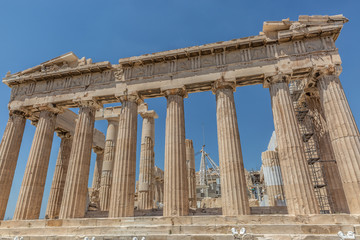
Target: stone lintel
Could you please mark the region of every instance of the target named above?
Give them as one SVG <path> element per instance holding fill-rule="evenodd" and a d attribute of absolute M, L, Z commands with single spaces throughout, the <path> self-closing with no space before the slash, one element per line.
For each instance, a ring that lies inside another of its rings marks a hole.
<path fill-rule="evenodd" d="M 68 109 L 66 109 L 61 113 L 57 115 L 56 126 L 55 128 L 57 132 L 66 132 L 70 134 L 72 136 L 74 136 L 75 132 L 75 128 L 76 122 L 75 122 L 78 116 L 77 114 Z M 105 146 L 105 135 L 100 131 L 96 129 L 94 129 L 93 147 L 97 147 L 104 148 Z M 39 115 L 40 112 L 34 112 L 34 113 L 30 115 L 26 115 L 28 119 L 32 121 L 32 124 L 36 125 L 37 121 L 38 121 Z"/>
<path fill-rule="evenodd" d="M 101 108 L 97 110 L 95 116 L 95 120 L 118 120 L 120 113 L 122 107 L 120 106 L 114 106 L 116 107 L 111 107 Z"/>

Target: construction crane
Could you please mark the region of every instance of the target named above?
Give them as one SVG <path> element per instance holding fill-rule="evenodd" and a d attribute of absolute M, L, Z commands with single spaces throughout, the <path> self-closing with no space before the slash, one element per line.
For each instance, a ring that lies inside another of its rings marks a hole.
<path fill-rule="evenodd" d="M 200 151 L 201 155 L 200 170 L 200 185 L 205 186 L 203 185 L 207 185 L 207 168 L 206 170 L 207 165 L 206 162 L 211 166 L 212 172 L 210 173 L 214 173 L 220 177 L 220 171 L 218 166 L 215 162 L 209 155 L 209 154 L 205 152 L 204 147 L 205 149 L 205 145 L 203 145 L 201 150 Z"/>

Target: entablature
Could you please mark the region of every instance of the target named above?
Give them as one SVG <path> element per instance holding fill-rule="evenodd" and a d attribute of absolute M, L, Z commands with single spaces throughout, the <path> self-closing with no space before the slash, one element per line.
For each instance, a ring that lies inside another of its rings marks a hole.
<path fill-rule="evenodd" d="M 273 76 L 279 74 L 289 74 L 291 80 L 307 77 L 314 67 L 332 65 L 340 65 L 341 61 L 334 42 L 347 19 L 340 15 L 336 16 L 300 16 L 298 21 L 265 22 L 263 32 L 256 36 L 209 44 L 128 58 L 120 59 L 118 64 L 112 65 L 108 62 L 94 63 L 84 58 L 80 60 L 72 53 L 66 54 L 55 61 L 51 60 L 31 69 L 15 74 L 8 75 L 2 81 L 12 88 L 9 108 L 13 110 L 39 102 L 44 103 L 53 103 L 60 107 L 75 107 L 74 101 L 85 99 L 90 99 L 103 104 L 117 102 L 124 96 L 135 93 L 143 98 L 164 97 L 164 89 L 185 88 L 187 93 L 211 90 L 213 82 L 219 79 L 235 82 L 237 87 L 258 84 L 267 84 L 265 80 L 268 76 Z M 70 59 L 67 67 L 54 69 L 50 67 L 56 64 L 64 64 L 64 59 Z"/>

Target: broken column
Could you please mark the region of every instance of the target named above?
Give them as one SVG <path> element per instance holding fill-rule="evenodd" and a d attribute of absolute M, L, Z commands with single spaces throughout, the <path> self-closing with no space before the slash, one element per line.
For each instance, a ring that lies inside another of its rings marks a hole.
<path fill-rule="evenodd" d="M 268 197 L 269 201 L 269 206 L 274 206 L 283 205 L 281 204 L 277 204 L 284 200 L 283 185 L 280 167 L 278 155 L 277 151 L 269 151 L 269 150 L 262 153 L 262 166 L 264 177 L 265 184 Z"/>
<path fill-rule="evenodd" d="M 343 89 L 339 79 L 340 69 L 336 66 L 328 69 L 317 78 L 318 80 L 317 84 L 319 89 L 320 96 L 320 100 L 328 127 L 330 138 L 343 186 L 350 213 L 353 214 L 360 214 L 360 199 L 359 195 L 360 189 L 360 134 Z"/>
<path fill-rule="evenodd" d="M 108 120 L 108 125 L 105 144 L 104 157 L 102 171 L 100 187 L 99 195 L 100 203 L 100 209 L 103 211 L 109 211 L 109 205 L 111 193 L 111 188 L 113 172 L 113 168 L 115 153 L 116 142 L 118 129 L 118 121 L 112 120 Z"/>
<path fill-rule="evenodd" d="M 42 201 L 47 173 L 51 150 L 55 127 L 57 114 L 53 112 L 55 110 L 44 107 L 40 112 L 39 120 L 37 121 L 36 128 L 24 175 L 13 219 L 15 220 L 38 219 L 40 214 L 40 210 Z"/>
<path fill-rule="evenodd" d="M 119 118 L 118 135 L 117 139 L 115 157 L 113 171 L 113 176 L 110 201 L 109 214 L 109 218 L 122 217 L 129 217 L 134 216 L 134 203 L 135 185 L 136 163 L 136 153 L 137 131 L 137 117 L 138 113 L 137 111 L 138 105 L 142 100 L 136 95 L 129 95 L 121 98 L 122 106 Z"/>
<path fill-rule="evenodd" d="M 26 121 L 25 114 L 20 111 L 11 111 L 3 136 L 0 146 L 0 187 L 1 191 L 0 198 L 0 221 L 3 220 L 5 213 L 8 200 L 16 167 L 18 157 L 22 140 L 23 135 Z"/>
<path fill-rule="evenodd" d="M 51 219 L 55 219 L 59 217 L 59 215 L 63 194 L 69 161 L 72 143 L 72 136 L 67 132 L 58 132 L 57 134 L 61 139 L 60 147 L 56 164 L 53 179 L 48 201 L 45 217 Z"/>
<path fill-rule="evenodd" d="M 222 211 L 223 215 L 231 216 L 236 215 L 243 215 L 250 214 L 249 201 L 248 203 L 247 189 L 242 155 L 238 125 L 234 99 L 233 93 L 235 90 L 235 84 L 231 82 L 227 82 L 220 80 L 214 83 L 213 88 L 213 93 L 216 94 L 216 107 L 218 142 L 221 183 L 222 203 Z"/>
<path fill-rule="evenodd" d="M 269 88 L 270 92 L 275 129 L 278 148 L 280 166 L 283 179 L 286 202 L 289 215 L 319 214 L 318 204 L 315 196 L 307 162 L 305 156 L 304 148 L 297 121 L 292 101 L 290 95 L 288 83 L 287 81 L 288 77 L 280 75 L 266 79 L 270 84 Z"/>
<path fill-rule="evenodd" d="M 188 139 L 185 140 L 186 150 L 186 155 L 187 169 L 188 173 L 187 175 L 188 179 L 189 199 L 189 205 L 192 209 L 197 207 L 196 196 L 196 185 L 195 166 L 195 160 L 193 144 L 192 140 Z"/>
<path fill-rule="evenodd" d="M 185 90 L 181 89 L 172 89 L 165 92 L 167 100 L 167 110 L 165 136 L 165 148 L 164 191 L 164 207 L 163 216 L 184 216 L 188 215 L 189 209 L 188 194 L 187 171 L 186 160 L 185 137 L 184 103 L 183 99 L 186 94 Z"/>
<path fill-rule="evenodd" d="M 152 185 L 154 184 L 154 157 L 155 157 L 154 153 L 155 131 L 154 119 L 158 117 L 154 110 L 150 111 L 140 111 L 140 115 L 142 116 L 143 120 L 142 130 L 141 147 L 140 159 L 139 178 L 139 184 L 138 193 L 139 191 L 138 200 L 138 208 L 142 210 L 145 209 L 152 209 L 154 200 L 154 190 Z"/>
<path fill-rule="evenodd" d="M 100 205 L 99 194 L 100 186 L 102 171 L 104 152 L 103 148 L 97 147 L 93 147 L 93 150 L 97 156 L 96 159 L 93 176 L 92 185 L 91 191 L 89 191 L 90 202 L 91 206 L 97 208 L 95 209 L 100 210 Z"/>
<path fill-rule="evenodd" d="M 64 190 L 63 198 L 60 210 L 59 218 L 63 219 L 72 218 L 79 218 L 84 217 L 87 203 L 87 190 L 90 167 L 91 151 L 93 139 L 95 116 L 95 111 L 97 107 L 96 103 L 90 101 L 86 102 L 81 102 L 78 118 L 76 124 L 71 151 Z"/>

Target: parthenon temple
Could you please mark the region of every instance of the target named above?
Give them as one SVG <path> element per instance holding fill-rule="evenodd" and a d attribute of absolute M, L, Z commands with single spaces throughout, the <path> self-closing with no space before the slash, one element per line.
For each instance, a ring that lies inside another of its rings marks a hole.
<path fill-rule="evenodd" d="M 131 239 L 143 237 L 147 239 L 239 239 L 245 235 L 253 239 L 333 239 L 341 231 L 349 236 L 360 237 L 360 134 L 340 81 L 341 59 L 335 43 L 348 19 L 341 15 L 327 16 L 304 16 L 295 21 L 285 20 L 264 22 L 262 31 L 255 36 L 120 59 L 116 65 L 109 62 L 94 62 L 89 58 L 80 58 L 70 52 L 17 73 L 7 73 L 2 82 L 11 88 L 9 116 L 0 147 L 0 239 L 12 239 L 18 235 L 27 239 L 82 239 L 89 236 L 98 239 Z M 259 157 L 262 161 L 261 171 L 255 175 L 244 168 L 234 94 L 237 88 L 261 83 L 264 92 L 269 90 L 275 130 L 268 147 Z M 198 188 L 193 141 L 186 138 L 184 100 L 191 93 L 213 91 L 216 111 L 219 169 L 218 180 L 212 181 L 213 186 L 218 185 L 222 187 L 213 191 L 203 185 Z M 14 214 L 12 220 L 4 220 L 27 118 L 36 127 Z M 149 98 L 166 98 L 165 151 L 163 170 L 155 166 L 155 126 L 158 115 L 145 100 Z M 39 219 L 54 133 L 61 138 L 61 142 L 44 219 Z M 96 120 L 107 120 L 108 126 L 105 135 L 94 127 Z M 211 212 L 210 200 L 199 193 L 205 189 L 218 209 Z M 97 155 L 94 172 L 90 173 L 91 150 Z M 140 164 L 136 166 L 137 141 L 141 141 Z M 141 139 L 137 139 L 138 114 L 142 119 Z M 89 174 L 93 175 L 92 185 L 88 188 Z M 253 182 L 262 183 L 262 191 L 257 184 L 253 188 Z M 136 180 L 136 167 L 139 167 L 139 178 Z M 118 106 L 103 107 L 115 103 L 122 103 Z M 78 107 L 78 115 L 72 110 Z"/>

